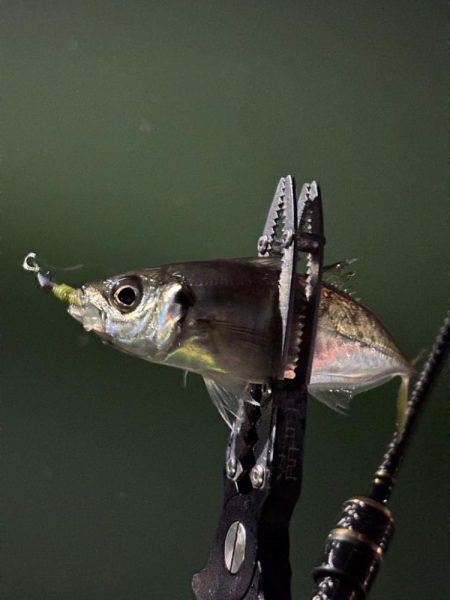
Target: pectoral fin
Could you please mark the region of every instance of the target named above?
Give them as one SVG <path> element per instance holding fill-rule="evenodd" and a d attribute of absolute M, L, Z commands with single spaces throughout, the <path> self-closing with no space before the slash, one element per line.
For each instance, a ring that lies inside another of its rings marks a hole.
<path fill-rule="evenodd" d="M 243 382 L 227 376 L 219 376 L 214 378 L 203 376 L 209 394 L 213 403 L 217 408 L 220 415 L 231 429 L 234 421 L 238 414 L 244 402 L 249 402 L 253 404 L 257 404 L 252 398 L 250 394 L 247 390 L 247 385 Z"/>

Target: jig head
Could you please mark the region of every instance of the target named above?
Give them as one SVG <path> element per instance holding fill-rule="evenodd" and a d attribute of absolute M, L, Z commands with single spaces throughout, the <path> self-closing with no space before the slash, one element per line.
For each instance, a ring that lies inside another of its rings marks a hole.
<path fill-rule="evenodd" d="M 81 306 L 81 298 L 82 293 L 81 289 L 74 288 L 66 284 L 61 284 L 57 283 L 49 271 L 43 272 L 38 262 L 36 253 L 30 252 L 24 259 L 22 266 L 24 270 L 34 272 L 36 273 L 38 282 L 41 288 L 51 291 L 56 298 L 63 302 L 73 305 Z"/>

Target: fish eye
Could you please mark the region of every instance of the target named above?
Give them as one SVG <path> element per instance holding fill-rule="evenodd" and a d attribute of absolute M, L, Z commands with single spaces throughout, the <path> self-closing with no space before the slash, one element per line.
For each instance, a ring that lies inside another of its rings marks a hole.
<path fill-rule="evenodd" d="M 127 312 L 135 309 L 140 302 L 142 297 L 142 290 L 140 282 L 137 278 L 125 278 L 116 283 L 112 291 L 112 299 L 115 305 L 123 312 Z"/>

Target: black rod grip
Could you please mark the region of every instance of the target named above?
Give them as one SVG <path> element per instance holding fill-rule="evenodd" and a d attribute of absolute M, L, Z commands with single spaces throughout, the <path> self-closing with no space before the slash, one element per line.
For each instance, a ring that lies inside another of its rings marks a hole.
<path fill-rule="evenodd" d="M 347 501 L 343 506 L 343 512 L 335 527 L 330 533 L 327 539 L 323 557 L 319 565 L 312 572 L 317 585 L 312 596 L 312 600 L 364 600 L 375 578 L 394 531 L 394 523 L 391 512 L 385 505 L 366 497 L 356 497 Z"/>

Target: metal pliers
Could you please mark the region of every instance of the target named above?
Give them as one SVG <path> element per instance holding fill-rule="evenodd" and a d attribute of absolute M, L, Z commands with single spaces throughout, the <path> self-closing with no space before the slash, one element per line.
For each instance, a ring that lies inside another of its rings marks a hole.
<path fill-rule="evenodd" d="M 192 586 L 197 600 L 290 600 L 289 525 L 294 507 L 300 495 L 303 465 L 303 443 L 306 423 L 307 387 L 310 376 L 319 305 L 324 245 L 322 206 L 319 186 L 314 182 L 304 184 L 297 200 L 293 177 L 287 176 L 280 179 L 268 214 L 263 234 L 258 241 L 258 255 L 262 257 L 279 256 L 281 265 L 279 279 L 279 308 L 282 327 L 278 375 L 262 385 L 250 385 L 249 390 L 254 402 L 241 402 L 242 408 L 233 426 L 227 447 L 224 474 L 224 505 L 206 567 L 193 577 Z M 305 261 L 304 286 L 298 284 L 297 267 L 300 258 Z"/>

